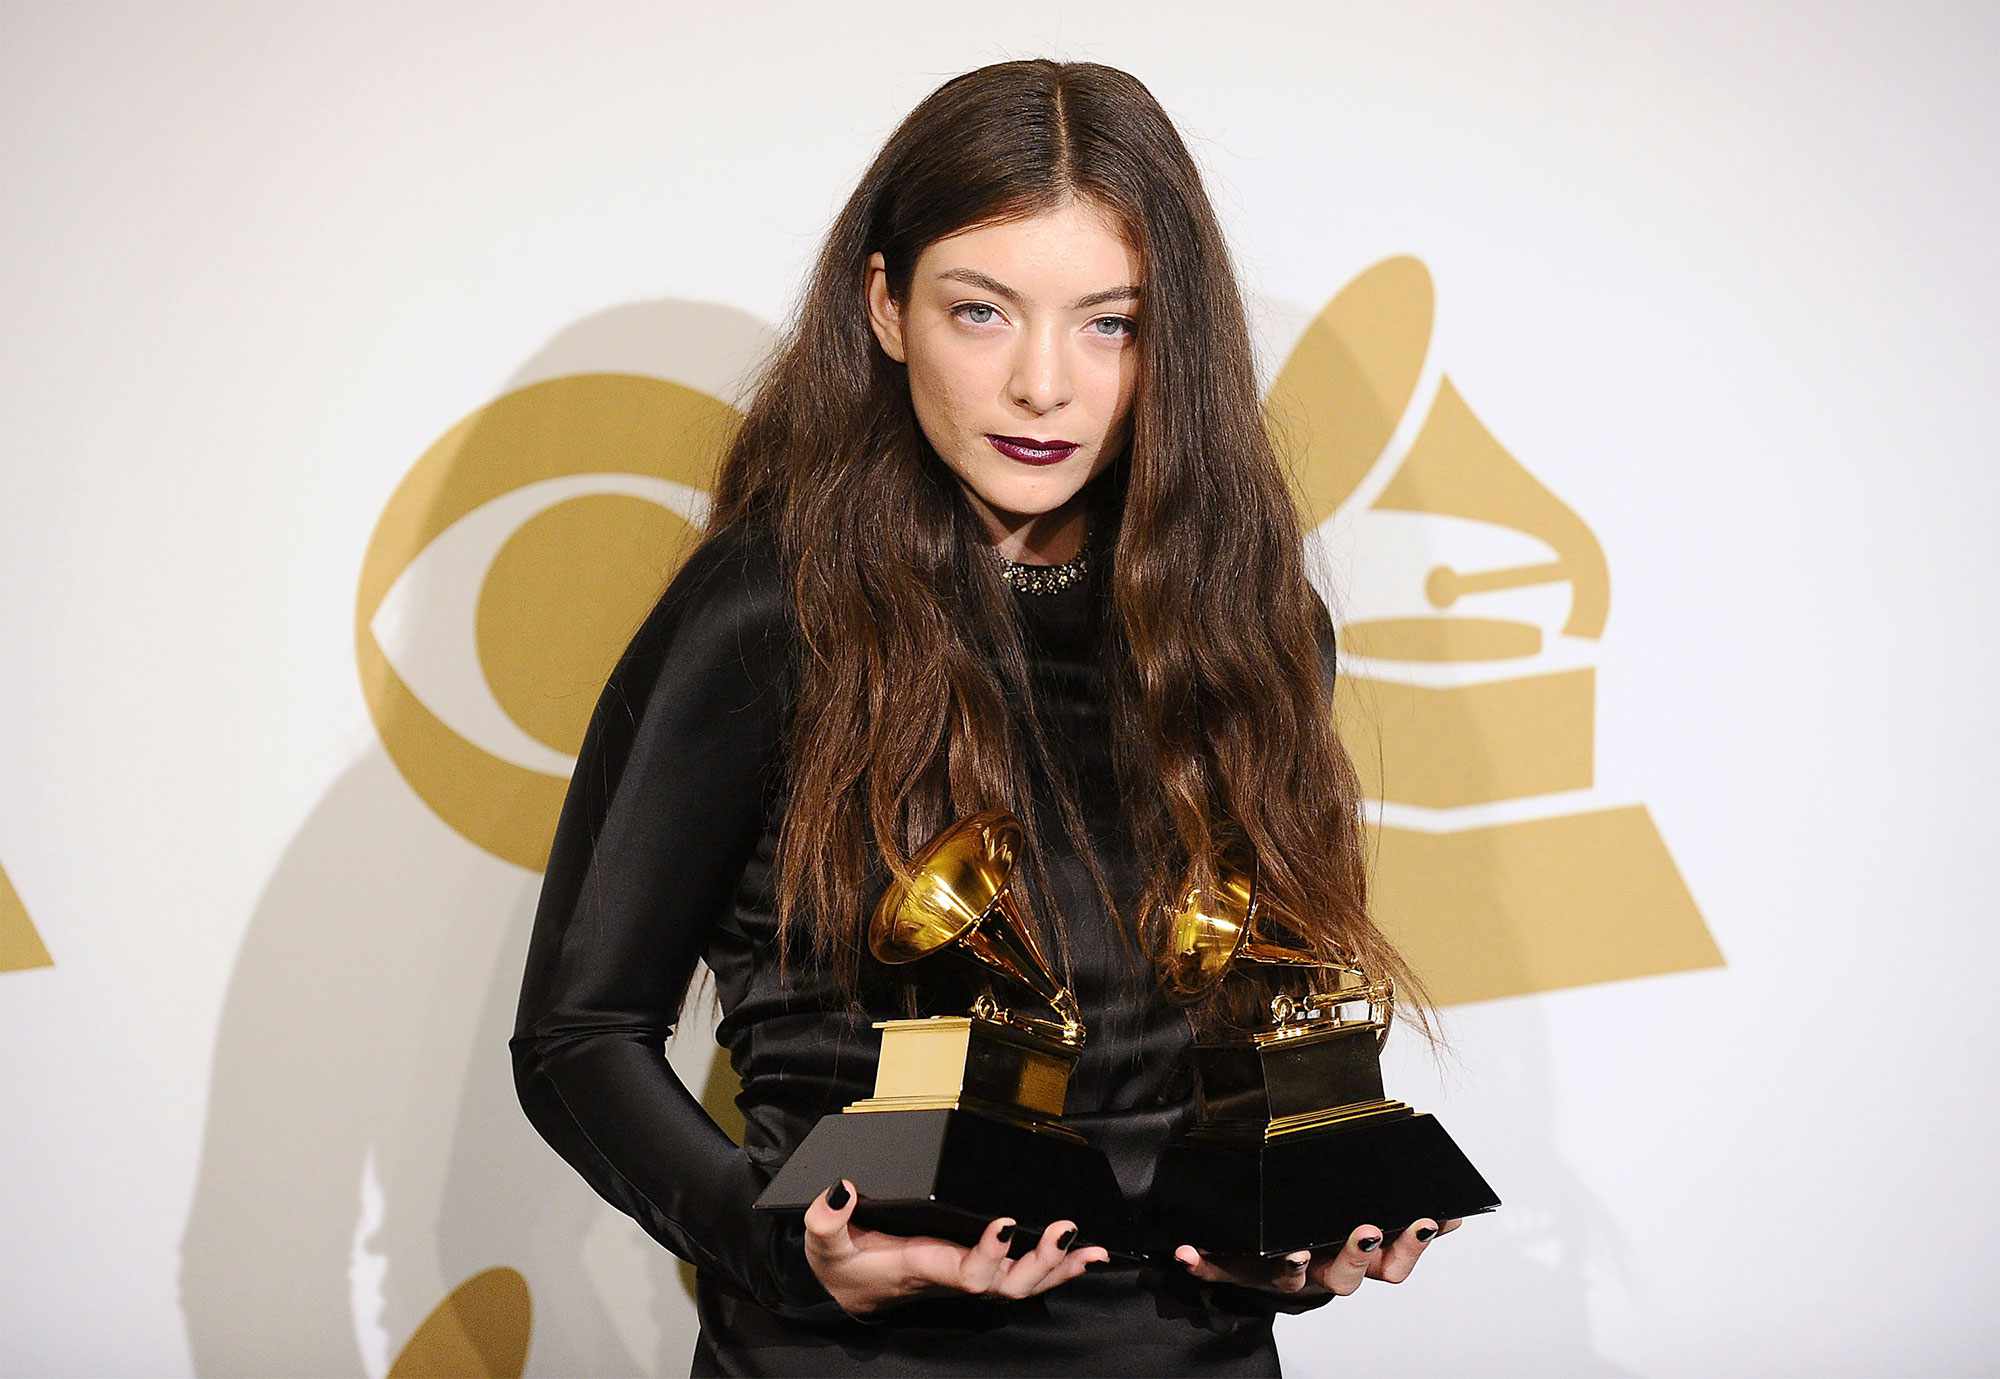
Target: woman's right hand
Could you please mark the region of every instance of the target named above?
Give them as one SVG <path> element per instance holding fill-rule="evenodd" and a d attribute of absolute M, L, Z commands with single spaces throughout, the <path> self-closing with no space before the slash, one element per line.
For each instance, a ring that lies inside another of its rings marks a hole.
<path fill-rule="evenodd" d="M 1075 1223 L 1066 1220 L 1050 1223 L 1034 1250 L 1017 1259 L 1008 1258 L 1013 1219 L 1004 1217 L 991 1221 L 977 1244 L 967 1247 L 943 1239 L 894 1235 L 855 1226 L 850 1221 L 858 1199 L 852 1183 L 844 1179 L 815 1198 L 806 1211 L 804 1246 L 809 1266 L 838 1304 L 851 1315 L 863 1318 L 915 1297 L 966 1294 L 1020 1299 L 1046 1291 L 1079 1276 L 1088 1264 L 1110 1258 L 1102 1246 L 1067 1247 L 1074 1241 Z"/>

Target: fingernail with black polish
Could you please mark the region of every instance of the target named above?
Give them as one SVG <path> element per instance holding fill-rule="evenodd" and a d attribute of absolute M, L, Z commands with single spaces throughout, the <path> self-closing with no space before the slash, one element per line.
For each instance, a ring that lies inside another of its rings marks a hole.
<path fill-rule="evenodd" d="M 1415 1235 L 1419 1242 L 1427 1242 L 1437 1234 L 1436 1228 L 1426 1228 L 1416 1230 Z"/>
<path fill-rule="evenodd" d="M 1357 1248 L 1365 1253 L 1373 1251 L 1382 1244 L 1383 1237 L 1379 1235 L 1373 1235 L 1362 1239 L 1357 1242 Z"/>
<path fill-rule="evenodd" d="M 1061 1250 L 1067 1250 L 1076 1236 L 1077 1231 L 1073 1228 L 1061 1234 L 1056 1243 L 1057 1248 Z"/>
<path fill-rule="evenodd" d="M 1015 1229 L 1014 1225 L 1010 1224 L 1000 1229 L 996 1237 L 999 1242 L 1005 1244 L 1011 1242 Z"/>
<path fill-rule="evenodd" d="M 849 1192 L 844 1182 L 837 1182 L 827 1192 L 827 1202 L 830 1207 L 837 1210 L 843 1208 L 849 1200 Z"/>

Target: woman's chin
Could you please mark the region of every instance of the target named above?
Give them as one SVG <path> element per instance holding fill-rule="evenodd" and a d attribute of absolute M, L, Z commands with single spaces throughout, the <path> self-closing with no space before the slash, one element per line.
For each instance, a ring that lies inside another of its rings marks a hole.
<path fill-rule="evenodd" d="M 982 498 L 982 504 L 995 520 L 1009 532 L 1014 532 L 1050 516 L 1067 512 L 1073 507 L 1076 494 L 1070 494 L 1052 502 L 1023 502 L 1017 499 L 1008 506 L 989 498 Z"/>
<path fill-rule="evenodd" d="M 1026 485 L 1015 483 L 971 484 L 965 486 L 984 508 L 1012 528 L 1068 508 L 1081 494 L 1083 485 L 1080 481 Z"/>

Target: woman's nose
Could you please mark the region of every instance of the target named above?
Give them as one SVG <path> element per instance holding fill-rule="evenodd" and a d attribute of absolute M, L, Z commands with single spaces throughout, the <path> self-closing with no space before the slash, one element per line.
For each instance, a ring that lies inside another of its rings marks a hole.
<path fill-rule="evenodd" d="M 1017 357 L 1011 383 L 1014 400 L 1039 413 L 1047 413 L 1069 402 L 1072 389 L 1068 360 L 1059 341 L 1037 334 L 1025 339 Z"/>

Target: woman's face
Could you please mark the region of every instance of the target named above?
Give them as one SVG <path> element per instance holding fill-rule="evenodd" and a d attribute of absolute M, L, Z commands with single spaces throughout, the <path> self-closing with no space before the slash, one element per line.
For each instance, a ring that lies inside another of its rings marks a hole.
<path fill-rule="evenodd" d="M 1114 221 L 1087 203 L 1076 203 L 1025 220 L 973 229 L 933 242 L 917 258 L 907 301 L 899 304 L 889 296 L 883 255 L 870 256 L 866 295 L 872 325 L 885 353 L 905 365 L 916 417 L 932 448 L 959 480 L 996 542 L 1011 555 L 1034 550 L 1068 526 L 1081 509 L 1079 492 L 1126 448 L 1136 380 L 1140 261 Z M 1062 443 L 1036 452 L 1015 443 Z"/>

